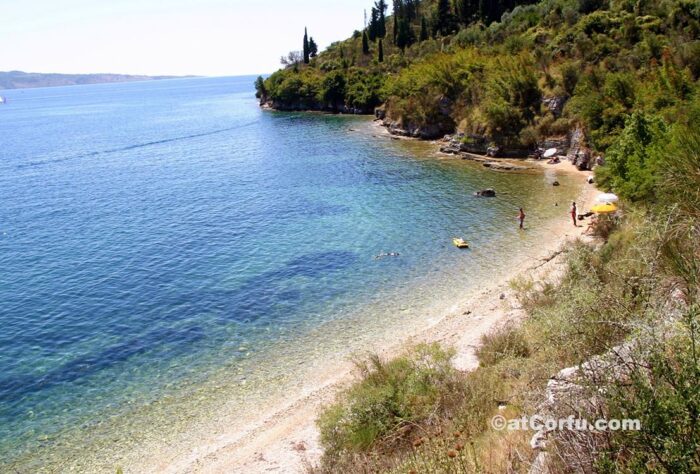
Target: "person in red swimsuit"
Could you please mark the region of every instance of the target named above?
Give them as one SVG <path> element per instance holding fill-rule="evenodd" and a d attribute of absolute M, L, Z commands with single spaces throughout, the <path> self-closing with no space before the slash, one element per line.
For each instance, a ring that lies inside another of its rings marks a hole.
<path fill-rule="evenodd" d="M 524 224 L 525 214 L 522 207 L 521 209 L 520 207 L 518 217 L 520 224 L 520 229 L 524 229 Z"/>

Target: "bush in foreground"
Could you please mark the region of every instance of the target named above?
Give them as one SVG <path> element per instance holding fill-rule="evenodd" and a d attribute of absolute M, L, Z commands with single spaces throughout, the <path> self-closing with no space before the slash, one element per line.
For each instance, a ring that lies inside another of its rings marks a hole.
<path fill-rule="evenodd" d="M 341 394 L 337 402 L 324 410 L 318 421 L 322 443 L 325 449 L 325 461 L 331 465 L 341 457 L 375 448 L 380 445 L 390 447 L 405 441 L 417 423 L 424 423 L 450 409 L 459 399 L 462 392 L 460 385 L 460 374 L 449 364 L 454 352 L 433 344 L 418 346 L 407 355 L 386 361 L 374 354 L 356 364 L 361 376 L 360 381 Z"/>

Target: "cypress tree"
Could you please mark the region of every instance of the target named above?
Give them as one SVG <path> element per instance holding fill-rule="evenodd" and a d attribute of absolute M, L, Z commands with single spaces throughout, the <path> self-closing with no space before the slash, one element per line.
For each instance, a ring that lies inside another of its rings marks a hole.
<path fill-rule="evenodd" d="M 479 16 L 482 21 L 487 25 L 488 25 L 495 21 L 499 20 L 502 15 L 504 11 L 501 4 L 501 0 L 479 0 Z"/>
<path fill-rule="evenodd" d="M 428 32 L 427 23 L 425 17 L 423 17 L 425 16 L 421 17 L 421 27 L 420 31 L 419 40 L 420 42 L 424 41 L 428 39 Z"/>
<path fill-rule="evenodd" d="M 457 17 L 459 21 L 462 25 L 466 26 L 473 22 L 478 13 L 479 8 L 478 4 L 478 0 L 457 0 L 455 3 L 455 12 Z"/>
<path fill-rule="evenodd" d="M 413 33 L 410 22 L 407 18 L 402 18 L 399 22 L 399 31 L 397 37 L 397 45 L 402 51 L 413 43 L 414 38 Z"/>
<path fill-rule="evenodd" d="M 363 31 L 362 36 L 362 51 L 364 55 L 369 54 L 369 43 L 366 31 Z"/>
<path fill-rule="evenodd" d="M 396 40 L 395 45 L 403 51 L 407 45 L 407 41 L 405 27 L 405 19 L 401 19 L 398 26 L 398 32 L 396 36 Z"/>
<path fill-rule="evenodd" d="M 374 42 L 377 38 L 378 22 L 378 13 L 375 7 L 372 7 L 371 12 L 370 21 L 368 29 L 368 36 L 369 40 Z"/>
<path fill-rule="evenodd" d="M 449 0 L 438 0 L 435 12 L 434 32 L 439 33 L 444 36 L 448 35 L 451 31 L 452 19 Z M 494 0 L 483 0 L 481 1 L 489 2 Z"/>
<path fill-rule="evenodd" d="M 379 39 L 378 48 L 378 62 L 381 63 L 382 63 L 384 59 L 383 44 L 382 39 Z"/>
<path fill-rule="evenodd" d="M 386 37 L 386 23 L 385 14 L 387 9 L 387 5 L 385 0 L 378 0 L 376 3 L 376 9 L 378 13 L 377 33 L 377 37 L 382 38 Z"/>
<path fill-rule="evenodd" d="M 417 8 L 418 0 L 405 0 L 403 3 L 404 10 L 404 15 L 409 21 L 409 22 L 416 18 L 417 14 Z"/>
<path fill-rule="evenodd" d="M 309 64 L 309 44 L 307 32 L 307 28 L 305 26 L 305 31 L 303 39 L 303 60 L 305 64 Z"/>
<path fill-rule="evenodd" d="M 309 56 L 312 58 L 317 56 L 318 52 L 318 47 L 316 43 L 313 38 L 314 37 L 310 37 L 309 40 L 308 44 L 309 50 Z"/>

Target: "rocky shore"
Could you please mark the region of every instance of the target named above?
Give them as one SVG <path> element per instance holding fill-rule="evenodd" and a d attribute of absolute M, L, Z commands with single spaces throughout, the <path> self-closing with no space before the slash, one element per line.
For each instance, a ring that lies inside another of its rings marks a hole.
<path fill-rule="evenodd" d="M 454 132 L 455 126 L 446 112 L 444 121 L 437 121 L 427 124 L 418 124 L 390 117 L 384 104 L 371 110 L 347 106 L 341 102 L 335 103 L 307 102 L 303 101 L 291 102 L 280 102 L 262 98 L 260 104 L 263 109 L 282 111 L 309 111 L 358 115 L 374 115 L 375 119 L 393 136 L 426 140 L 440 140 L 440 152 L 459 156 L 464 159 L 482 162 L 484 166 L 495 170 L 514 171 L 527 169 L 527 167 L 514 164 L 501 162 L 499 158 L 519 159 L 538 156 L 543 150 L 554 148 L 558 151 L 553 158 L 555 163 L 566 160 L 582 171 L 590 171 L 597 165 L 603 164 L 604 160 L 602 156 L 593 154 L 592 150 L 586 146 L 586 132 L 582 126 L 577 125 L 566 134 L 546 137 L 539 142 L 535 148 L 520 144 L 508 145 L 498 145 L 491 136 Z M 565 97 L 544 97 L 541 103 L 550 110 L 554 117 L 560 117 L 566 101 Z M 450 104 L 445 103 L 444 108 L 448 109 Z"/>
<path fill-rule="evenodd" d="M 452 135 L 445 135 L 441 140 L 440 152 L 456 155 L 464 159 L 483 161 L 485 166 L 492 166 L 499 169 L 498 162 L 489 158 L 514 158 L 535 157 L 537 153 L 532 153 L 527 150 L 516 148 L 507 148 L 489 145 L 487 138 L 482 136 L 468 135 L 460 132 Z M 585 131 L 578 126 L 566 136 L 549 138 L 540 143 L 538 148 L 542 150 L 554 148 L 558 151 L 552 158 L 554 163 L 566 160 L 570 162 L 580 170 L 585 171 L 592 170 L 594 166 L 602 164 L 604 159 L 600 156 L 594 156 L 590 149 L 585 146 Z M 506 169 L 514 169 L 507 164 Z"/>

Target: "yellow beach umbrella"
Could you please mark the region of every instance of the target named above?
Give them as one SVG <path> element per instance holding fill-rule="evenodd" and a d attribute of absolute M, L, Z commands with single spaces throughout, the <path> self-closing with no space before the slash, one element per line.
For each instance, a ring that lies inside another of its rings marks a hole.
<path fill-rule="evenodd" d="M 617 211 L 617 206 L 613 203 L 602 203 L 594 205 L 591 209 L 591 211 L 600 214 L 611 213 Z"/>

